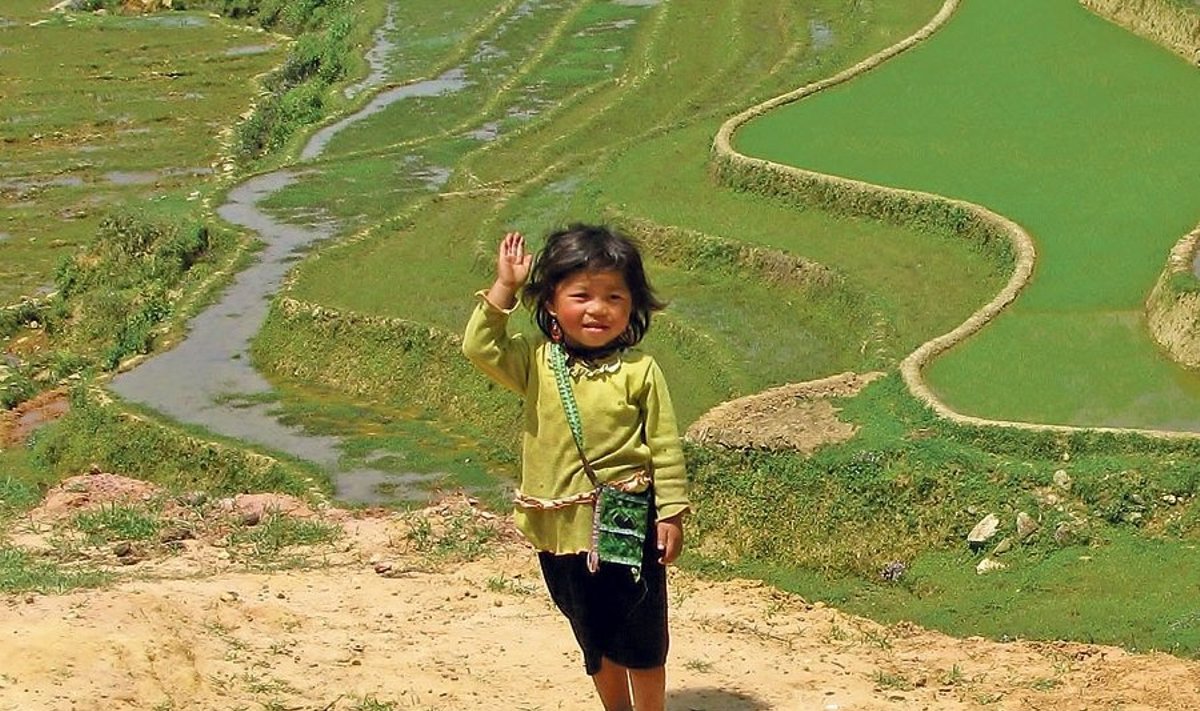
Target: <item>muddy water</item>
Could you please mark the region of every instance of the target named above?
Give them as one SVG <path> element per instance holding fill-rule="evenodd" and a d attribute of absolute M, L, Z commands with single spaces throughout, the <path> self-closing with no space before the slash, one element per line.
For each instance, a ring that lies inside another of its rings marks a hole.
<path fill-rule="evenodd" d="M 344 118 L 318 131 L 303 149 L 300 156 L 302 160 L 308 160 L 318 157 L 337 134 L 352 125 L 382 111 L 398 101 L 416 97 L 431 97 L 458 91 L 467 86 L 464 69 L 455 68 L 434 79 L 408 84 L 383 91 L 359 111 Z"/>
<path fill-rule="evenodd" d="M 368 76 L 360 82 L 346 88 L 343 93 L 346 98 L 352 98 L 366 90 L 382 85 L 388 76 L 387 61 L 390 54 L 396 46 L 389 36 L 395 31 L 395 6 L 389 4 L 384 24 L 375 32 L 373 45 L 365 57 L 370 69 Z"/>
<path fill-rule="evenodd" d="M 281 451 L 317 465 L 330 473 L 338 499 L 359 503 L 378 503 L 385 500 L 425 498 L 418 485 L 438 475 L 401 474 L 368 468 L 344 468 L 341 463 L 341 439 L 331 436 L 314 435 L 280 422 L 262 396 L 272 393 L 271 385 L 249 364 L 250 341 L 265 322 L 269 302 L 300 252 L 333 234 L 334 226 L 301 226 L 283 222 L 259 209 L 259 203 L 300 178 L 299 171 L 282 170 L 252 178 L 233 189 L 217 212 L 224 220 L 254 231 L 266 245 L 253 265 L 241 272 L 219 301 L 196 316 L 189 325 L 188 337 L 173 349 L 157 355 L 114 379 L 110 388 L 126 400 L 143 404 L 182 422 L 202 426 L 214 432 Z M 359 112 L 319 131 L 304 148 L 301 155 L 306 159 L 318 157 L 331 139 L 341 130 L 401 100 L 415 96 L 429 96 L 455 91 L 465 85 L 461 72 L 451 72 L 437 79 L 384 91 Z"/>

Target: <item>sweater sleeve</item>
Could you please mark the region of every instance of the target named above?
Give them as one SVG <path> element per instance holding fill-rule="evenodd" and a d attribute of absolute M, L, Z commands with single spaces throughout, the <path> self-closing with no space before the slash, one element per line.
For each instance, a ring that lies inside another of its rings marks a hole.
<path fill-rule="evenodd" d="M 517 308 L 503 310 L 490 303 L 481 291 L 476 294 L 478 302 L 468 322 L 463 338 L 462 350 L 468 359 L 492 380 L 504 387 L 520 395 L 524 395 L 531 361 L 531 347 L 529 341 L 520 334 L 511 336 L 506 332 L 510 314 Z"/>
<path fill-rule="evenodd" d="M 690 509 L 690 505 L 686 490 L 686 469 L 674 411 L 665 379 L 657 363 L 652 362 L 647 373 L 647 384 L 642 405 L 644 412 L 644 438 L 651 451 L 652 468 L 658 521 L 665 520 Z"/>

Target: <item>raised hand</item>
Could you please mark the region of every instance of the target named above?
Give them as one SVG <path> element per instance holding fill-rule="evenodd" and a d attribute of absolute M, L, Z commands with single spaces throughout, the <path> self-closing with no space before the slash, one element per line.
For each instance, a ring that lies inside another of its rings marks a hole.
<path fill-rule="evenodd" d="M 503 285 L 515 291 L 524 285 L 529 276 L 533 255 L 526 252 L 524 239 L 520 232 L 508 232 L 499 245 L 497 264 L 497 280 Z"/>
<path fill-rule="evenodd" d="M 486 295 L 487 300 L 499 309 L 509 309 L 515 305 L 517 293 L 527 280 L 531 269 L 533 255 L 526 252 L 523 236 L 518 232 L 508 232 L 501 242 L 498 250 L 496 279 Z"/>

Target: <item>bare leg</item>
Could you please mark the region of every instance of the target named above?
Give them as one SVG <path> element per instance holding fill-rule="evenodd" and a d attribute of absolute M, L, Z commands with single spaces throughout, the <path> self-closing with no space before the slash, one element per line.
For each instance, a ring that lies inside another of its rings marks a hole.
<path fill-rule="evenodd" d="M 630 694 L 629 679 L 629 670 L 624 666 L 617 664 L 606 658 L 602 658 L 600 669 L 592 678 L 605 710 L 606 711 L 633 711 Z"/>
<path fill-rule="evenodd" d="M 629 672 L 635 708 L 639 711 L 665 711 L 665 684 L 666 678 L 664 665 L 650 669 L 630 669 Z"/>

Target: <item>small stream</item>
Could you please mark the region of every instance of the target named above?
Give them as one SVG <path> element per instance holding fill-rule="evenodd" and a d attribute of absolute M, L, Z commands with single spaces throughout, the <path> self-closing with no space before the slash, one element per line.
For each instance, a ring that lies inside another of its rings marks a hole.
<path fill-rule="evenodd" d="M 341 438 L 308 433 L 280 422 L 263 396 L 273 393 L 270 383 L 250 365 L 249 344 L 265 322 L 269 304 L 299 254 L 335 233 L 335 226 L 300 226 L 282 222 L 258 208 L 260 203 L 297 180 L 302 174 L 299 169 L 285 169 L 251 178 L 234 188 L 217 211 L 222 219 L 255 232 L 265 245 L 254 264 L 240 272 L 218 301 L 192 319 L 186 339 L 169 351 L 154 355 L 139 366 L 114 378 L 109 389 L 126 400 L 146 406 L 182 422 L 202 426 L 213 432 L 286 453 L 315 464 L 330 473 L 338 500 L 356 503 L 381 503 L 385 501 L 424 499 L 420 484 L 441 477 L 436 474 L 398 473 L 366 468 L 342 468 Z M 394 103 L 415 96 L 430 96 L 455 91 L 466 85 L 460 74 L 452 74 L 384 91 L 360 111 L 318 131 L 300 153 L 304 161 L 319 156 L 336 133 Z M 386 45 L 375 56 L 385 54 L 389 45 L 384 32 L 378 32 L 375 41 Z"/>

